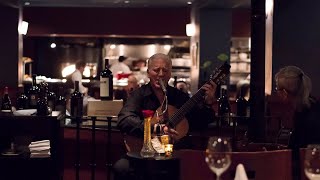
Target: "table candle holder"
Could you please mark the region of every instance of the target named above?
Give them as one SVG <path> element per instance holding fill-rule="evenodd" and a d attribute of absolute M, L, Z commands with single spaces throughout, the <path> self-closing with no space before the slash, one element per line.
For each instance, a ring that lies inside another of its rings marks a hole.
<path fill-rule="evenodd" d="M 165 156 L 170 157 L 172 156 L 173 150 L 173 144 L 165 144 L 164 146 L 165 152 Z"/>

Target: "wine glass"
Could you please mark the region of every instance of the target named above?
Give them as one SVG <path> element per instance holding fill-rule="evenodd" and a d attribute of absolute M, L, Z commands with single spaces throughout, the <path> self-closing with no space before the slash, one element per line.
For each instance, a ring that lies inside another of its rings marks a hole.
<path fill-rule="evenodd" d="M 305 173 L 307 177 L 311 180 L 320 180 L 320 144 L 311 144 L 313 145 L 308 145 L 305 153 L 304 168 Z"/>
<path fill-rule="evenodd" d="M 223 137 L 210 137 L 208 141 L 208 145 L 206 151 L 206 155 L 205 160 L 209 167 L 211 171 L 212 171 L 216 174 L 217 178 L 217 180 L 219 180 L 220 177 L 222 173 L 223 173 L 228 169 L 231 164 L 231 143 L 229 138 Z"/>

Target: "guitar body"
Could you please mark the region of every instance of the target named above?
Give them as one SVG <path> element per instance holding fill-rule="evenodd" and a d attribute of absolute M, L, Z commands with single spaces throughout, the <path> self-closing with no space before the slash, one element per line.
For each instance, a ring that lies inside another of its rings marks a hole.
<path fill-rule="evenodd" d="M 125 134 L 124 140 L 126 148 L 128 152 L 136 152 L 140 151 L 143 145 L 143 139 L 137 137 L 126 135 Z M 187 135 L 189 129 L 189 125 L 187 119 L 184 117 L 175 127 L 174 129 L 179 133 L 177 134 L 179 135 L 175 136 L 175 141 L 176 141 L 182 138 Z M 175 113 L 177 109 L 173 106 L 172 105 L 168 105 L 168 110 L 167 110 L 169 117 Z M 157 117 L 155 116 L 154 116 L 151 121 L 151 124 L 155 124 L 158 123 Z M 158 110 L 160 110 L 159 108 Z"/>
<path fill-rule="evenodd" d="M 181 120 L 174 128 L 178 133 L 178 134 L 179 135 L 175 136 L 175 140 L 178 140 L 187 135 L 189 129 L 189 125 L 187 120 L 184 116 Z M 168 109 L 167 111 L 169 119 L 171 118 L 171 117 L 177 110 L 174 106 L 170 105 L 168 105 Z M 151 121 L 151 124 L 154 124 L 158 123 L 157 117 L 154 116 Z M 159 111 L 159 110 L 160 109 L 156 110 Z"/>

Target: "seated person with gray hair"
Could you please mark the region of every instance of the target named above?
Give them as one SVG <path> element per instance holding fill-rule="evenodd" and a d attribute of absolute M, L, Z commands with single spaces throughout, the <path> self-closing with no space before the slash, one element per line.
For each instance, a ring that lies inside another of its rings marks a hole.
<path fill-rule="evenodd" d="M 300 169 L 303 167 L 300 167 L 300 158 L 299 149 L 305 147 L 309 144 L 320 144 L 320 135 L 319 131 L 320 127 L 320 103 L 315 98 L 311 96 L 311 92 L 312 84 L 310 78 L 299 68 L 295 66 L 287 66 L 280 69 L 278 73 L 275 75 L 277 96 L 279 96 L 284 105 L 291 107 L 294 111 L 294 115 L 293 119 L 294 125 L 292 134 L 290 139 L 289 146 L 293 151 L 293 179 L 300 179 Z"/>

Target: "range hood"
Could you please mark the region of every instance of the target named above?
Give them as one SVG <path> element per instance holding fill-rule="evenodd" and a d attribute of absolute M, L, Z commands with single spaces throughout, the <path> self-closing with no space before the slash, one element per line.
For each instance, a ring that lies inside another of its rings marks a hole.
<path fill-rule="evenodd" d="M 131 59 L 146 59 L 153 55 L 153 54 L 158 53 L 168 54 L 168 53 L 172 47 L 172 45 L 168 44 L 167 45 L 157 44 L 134 45 L 122 44 L 114 45 L 116 44 L 106 44 L 105 43 L 104 48 L 105 57 L 108 57 L 110 59 L 118 58 L 120 55 L 128 57 Z"/>
<path fill-rule="evenodd" d="M 180 39 L 161 39 L 157 38 L 153 39 L 146 39 L 142 38 L 140 39 L 121 39 L 121 41 L 117 40 L 117 41 L 113 40 L 105 41 L 104 45 L 103 52 L 104 57 L 111 59 L 117 58 L 122 55 L 128 57 L 131 59 L 147 59 L 151 56 L 156 53 L 161 53 L 170 55 L 173 59 L 177 53 L 185 53 L 179 51 L 182 49 L 189 49 L 189 39 L 182 38 Z"/>

